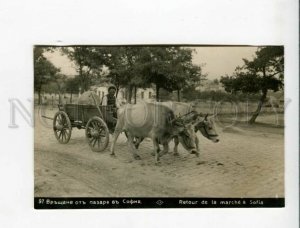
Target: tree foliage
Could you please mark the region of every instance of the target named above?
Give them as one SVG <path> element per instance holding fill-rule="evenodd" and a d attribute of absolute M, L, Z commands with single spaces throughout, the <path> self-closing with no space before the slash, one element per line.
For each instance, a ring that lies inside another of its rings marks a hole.
<path fill-rule="evenodd" d="M 68 78 L 66 81 L 66 91 L 69 93 L 78 93 L 79 91 L 80 84 L 80 80 L 79 76 L 75 76 L 74 78 Z"/>
<path fill-rule="evenodd" d="M 123 46 L 119 47 L 115 46 L 108 47 L 86 46 L 75 46 L 71 47 L 61 47 L 60 49 L 62 54 L 67 56 L 75 65 L 78 74 L 75 81 L 67 79 L 62 82 L 62 78 L 59 79 L 65 86 L 67 91 L 74 91 L 76 87 L 80 87 L 82 92 L 88 90 L 90 86 L 104 82 L 108 82 L 115 85 L 118 91 L 121 87 L 126 88 L 127 94 L 127 99 L 130 103 L 133 94 L 137 92 L 137 88 L 145 88 L 155 86 L 157 92 L 156 96 L 159 101 L 159 90 L 163 89 L 170 92 L 176 90 L 179 92 L 186 87 L 190 88 L 199 84 L 200 80 L 206 76 L 201 73 L 201 67 L 192 63 L 193 50 L 189 48 L 166 46 Z"/>
<path fill-rule="evenodd" d="M 43 54 L 48 49 L 41 47 L 35 47 L 34 50 L 34 88 L 35 92 L 37 92 L 39 96 L 39 100 L 38 102 L 40 105 L 41 101 L 41 96 L 42 86 L 50 82 L 55 80 L 60 69 L 56 68 L 50 61 L 45 58 Z"/>
<path fill-rule="evenodd" d="M 253 60 L 243 59 L 244 63 L 243 67 L 237 67 L 234 74 L 231 76 L 223 76 L 220 81 L 224 87 L 227 92 L 236 93 L 240 92 L 244 93 L 249 94 L 261 93 L 261 95 L 257 109 L 253 115 L 249 122 L 254 123 L 261 110 L 261 108 L 266 99 L 268 90 L 278 91 L 279 89 L 283 88 L 284 70 L 284 50 L 283 46 L 269 46 L 267 47 L 261 47 L 256 51 L 256 55 Z"/>
<path fill-rule="evenodd" d="M 76 46 L 72 47 L 65 47 L 61 48 L 62 54 L 66 55 L 75 65 L 78 73 L 80 83 L 80 87 L 82 92 L 87 91 L 92 84 L 100 77 L 103 70 L 103 66 L 107 65 L 107 60 L 109 57 L 106 52 L 104 48 L 99 47 L 81 46 Z"/>
<path fill-rule="evenodd" d="M 243 58 L 244 64 L 242 67 L 237 67 L 234 74 L 231 76 L 223 76 L 220 81 L 224 86 L 226 91 L 235 93 L 240 91 L 244 93 L 256 93 L 269 90 L 277 91 L 283 87 L 284 58 L 283 47 L 279 46 L 272 46 L 268 47 L 263 47 L 258 49 L 255 58 L 251 61 Z"/>
<path fill-rule="evenodd" d="M 142 88 L 148 87 L 154 84 L 156 88 L 156 96 L 159 100 L 159 90 L 162 88 L 168 91 L 179 90 L 188 85 L 197 83 L 202 75 L 200 66 L 197 66 L 192 63 L 192 49 L 185 49 L 177 47 L 166 47 L 162 46 L 158 47 L 154 46 L 148 47 L 121 47 L 113 48 L 111 52 L 111 58 L 109 64 L 109 70 L 110 72 L 108 76 L 115 85 L 127 88 L 128 96 L 127 100 L 131 100 L 132 89 L 137 87 Z"/>
<path fill-rule="evenodd" d="M 200 81 L 203 76 L 201 72 L 201 67 L 193 64 L 192 61 L 192 49 L 186 49 L 178 47 L 147 47 L 148 54 L 143 65 L 143 69 L 142 73 L 144 76 L 144 81 L 150 84 L 153 83 L 156 87 L 156 95 L 157 101 L 159 98 L 159 93 L 160 87 L 170 92 L 175 90 L 179 91 L 184 88 L 196 84 Z"/>
<path fill-rule="evenodd" d="M 107 67 L 108 65 L 109 72 L 107 76 L 110 82 L 116 86 L 118 91 L 120 87 L 125 87 L 127 90 L 127 99 L 130 103 L 131 100 L 133 89 L 137 87 L 141 87 L 143 88 L 148 86 L 146 82 L 143 80 L 143 76 L 141 73 L 143 63 L 142 61 L 145 48 L 141 47 L 129 47 L 123 46 L 125 47 L 110 47 L 110 53 L 109 58 L 107 62 Z"/>

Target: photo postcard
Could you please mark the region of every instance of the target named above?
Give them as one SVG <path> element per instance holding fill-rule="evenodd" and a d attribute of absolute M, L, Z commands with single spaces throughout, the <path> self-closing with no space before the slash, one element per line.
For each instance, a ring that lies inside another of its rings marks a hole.
<path fill-rule="evenodd" d="M 223 45 L 175 45 L 77 45 L 65 46 L 37 45 L 33 47 L 34 77 L 34 205 L 35 209 L 90 209 L 113 208 L 248 208 L 285 207 L 284 165 L 285 161 L 284 138 L 284 114 L 289 102 L 284 99 L 284 46 L 267 45 L 263 46 Z"/>

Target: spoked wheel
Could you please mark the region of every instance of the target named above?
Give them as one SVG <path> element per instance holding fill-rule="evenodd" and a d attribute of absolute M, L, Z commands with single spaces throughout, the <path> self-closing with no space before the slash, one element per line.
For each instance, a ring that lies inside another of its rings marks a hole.
<path fill-rule="evenodd" d="M 86 126 L 86 137 L 90 147 L 91 147 L 92 151 L 96 152 L 100 152 L 106 149 L 107 146 L 109 141 L 109 131 L 107 126 L 105 122 L 100 118 L 96 116 L 94 117 L 92 117 L 88 122 Z"/>
<path fill-rule="evenodd" d="M 60 111 L 55 114 L 53 122 L 53 126 L 54 134 L 59 143 L 64 144 L 68 143 L 70 139 L 72 131 L 72 128 L 70 120 L 68 116 L 65 112 L 61 111 Z"/>

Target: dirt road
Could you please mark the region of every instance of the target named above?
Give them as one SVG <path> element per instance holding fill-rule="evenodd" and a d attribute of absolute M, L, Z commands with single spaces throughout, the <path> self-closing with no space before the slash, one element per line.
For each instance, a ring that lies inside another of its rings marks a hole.
<path fill-rule="evenodd" d="M 225 129 L 220 127 L 218 129 L 221 141 L 216 144 L 199 135 L 200 140 L 201 154 L 199 159 L 187 153 L 183 148 L 179 147 L 180 156 L 174 156 L 170 153 L 161 157 L 161 165 L 155 165 L 155 161 L 151 154 L 152 144 L 149 140 L 145 140 L 141 145 L 139 152 L 142 157 L 141 161 L 134 160 L 128 149 L 124 135 L 117 140 L 116 153 L 117 157 L 113 158 L 109 154 L 109 147 L 103 152 L 99 153 L 91 151 L 85 140 L 84 130 L 73 129 L 70 142 L 64 145 L 58 143 L 53 134 L 51 121 L 41 122 L 36 110 L 34 154 L 35 164 L 35 197 L 42 197 L 165 197 L 268 197 L 284 197 L 284 156 L 283 129 L 269 126 L 243 127 Z M 54 111 L 47 111 L 47 115 L 53 116 Z"/>

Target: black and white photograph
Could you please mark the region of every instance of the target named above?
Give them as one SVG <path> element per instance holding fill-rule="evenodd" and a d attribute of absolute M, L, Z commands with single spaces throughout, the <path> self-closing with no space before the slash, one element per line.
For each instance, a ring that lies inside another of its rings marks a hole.
<path fill-rule="evenodd" d="M 142 46 L 34 46 L 34 53 L 34 193 L 36 206 L 54 207 L 61 204 L 67 207 L 77 206 L 74 199 L 69 201 L 65 198 L 86 197 L 88 206 L 99 208 L 107 207 L 190 207 L 284 207 L 284 110 L 288 103 L 284 99 L 284 46 L 278 46 Z M 153 204 L 146 205 L 141 198 L 153 198 Z M 107 200 L 115 197 L 115 201 Z"/>
<path fill-rule="evenodd" d="M 46 228 L 75 227 L 174 228 L 223 227 L 264 228 L 299 227 L 299 0 L 215 0 L 209 1 L 189 0 L 142 1 L 56 0 L 9 0 L 0 3 L 0 39 L 1 111 L 0 196 L 0 227 L 41 227 Z"/>

